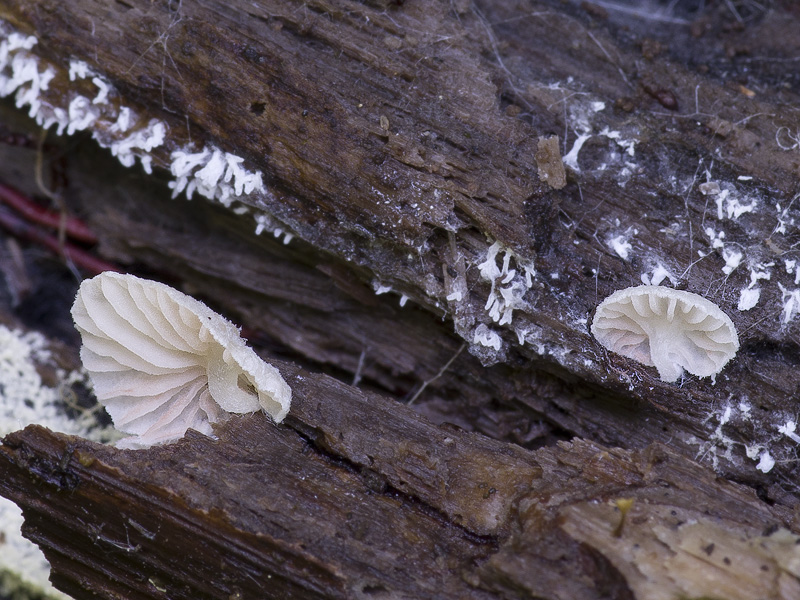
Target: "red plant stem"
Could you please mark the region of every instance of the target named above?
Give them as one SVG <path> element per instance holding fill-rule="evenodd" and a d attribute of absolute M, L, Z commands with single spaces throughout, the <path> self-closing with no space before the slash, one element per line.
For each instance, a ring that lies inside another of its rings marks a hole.
<path fill-rule="evenodd" d="M 106 271 L 122 272 L 119 267 L 96 257 L 88 252 L 69 243 L 60 244 L 57 238 L 42 231 L 16 216 L 6 210 L 0 210 L 0 225 L 14 235 L 39 244 L 47 248 L 59 256 L 64 256 L 77 266 L 94 275 Z"/>
<path fill-rule="evenodd" d="M 52 229 L 60 229 L 62 225 L 62 216 L 60 212 L 47 210 L 20 192 L 10 187 L 0 183 L 0 201 L 12 207 L 30 221 L 40 224 Z M 74 217 L 68 217 L 63 221 L 66 234 L 69 238 L 89 244 L 97 244 L 97 239 L 93 232 L 80 220 Z"/>

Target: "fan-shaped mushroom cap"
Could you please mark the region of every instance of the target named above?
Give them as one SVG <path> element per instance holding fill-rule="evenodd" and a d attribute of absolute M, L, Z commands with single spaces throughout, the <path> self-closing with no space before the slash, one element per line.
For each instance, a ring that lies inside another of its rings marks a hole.
<path fill-rule="evenodd" d="M 97 397 L 107 410 L 118 429 L 134 436 L 117 443 L 121 447 L 143 447 L 179 439 L 189 427 L 208 435 L 212 432 L 210 424 L 223 420 L 231 413 L 248 413 L 262 409 L 278 423 L 288 414 L 292 392 L 276 368 L 262 361 L 245 343 L 236 326 L 197 300 L 161 283 L 111 272 L 106 272 L 82 282 L 72 309 L 72 316 L 82 337 L 81 359 L 91 378 Z"/>
<path fill-rule="evenodd" d="M 713 376 L 736 354 L 739 347 L 738 337 L 731 319 L 715 304 L 696 294 L 660 286 L 643 285 L 620 290 L 607 297 L 598 307 L 591 328 L 593 334 L 603 346 L 612 351 L 650 366 L 656 366 L 662 381 L 675 382 L 685 370 L 699 377 Z"/>

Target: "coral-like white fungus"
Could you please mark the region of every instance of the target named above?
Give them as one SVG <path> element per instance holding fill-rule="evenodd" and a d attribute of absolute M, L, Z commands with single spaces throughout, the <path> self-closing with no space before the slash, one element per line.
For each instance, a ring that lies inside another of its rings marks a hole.
<path fill-rule="evenodd" d="M 173 197 L 184 191 L 190 200 L 195 191 L 209 199 L 216 199 L 226 206 L 230 206 L 235 197 L 243 194 L 250 194 L 256 191 L 265 192 L 261 172 L 250 172 L 241 165 L 245 159 L 212 147 L 205 147 L 199 153 L 186 150 L 179 150 L 172 153 L 171 171 L 176 180 L 168 185 L 173 189 Z"/>
<path fill-rule="evenodd" d="M 525 262 L 511 250 L 503 247 L 500 242 L 496 242 L 488 248 L 486 259 L 477 266 L 482 279 L 490 282 L 491 287 L 485 307 L 493 321 L 500 325 L 511 324 L 513 316 L 513 311 L 524 306 L 524 297 L 526 293 L 532 286 L 536 271 L 532 262 Z M 515 262 L 516 268 L 511 268 L 511 259 Z M 501 258 L 501 267 L 496 261 Z"/>
<path fill-rule="evenodd" d="M 107 272 L 82 283 L 72 309 L 73 318 L 82 338 L 81 358 L 91 378 L 97 397 L 106 408 L 118 429 L 133 435 L 116 444 L 125 448 L 140 448 L 180 439 L 190 427 L 210 436 L 212 423 L 223 421 L 231 413 L 248 413 L 263 409 L 278 423 L 288 414 L 292 391 L 275 368 L 261 360 L 246 344 L 233 324 L 198 301 L 164 284 L 127 275 Z"/>
<path fill-rule="evenodd" d="M 497 333 L 484 324 L 479 324 L 474 333 L 473 342 L 474 344 L 478 344 L 499 351 L 502 346 L 502 339 Z"/>
<path fill-rule="evenodd" d="M 64 97 L 46 93 L 57 72 L 55 67 L 31 51 L 38 43 L 36 38 L 13 31 L 11 25 L 0 19 L 0 97 L 15 95 L 17 107 L 29 106 L 29 115 L 46 130 L 55 125 L 57 134 L 70 134 L 89 129 L 101 147 L 109 148 L 124 166 L 131 167 L 138 156 L 146 173 L 151 173 L 154 159 L 153 150 L 165 145 L 168 131 L 166 123 L 153 119 L 146 123 L 131 108 L 109 100 L 120 97 L 113 85 L 82 60 L 71 59 L 68 73 L 70 82 L 88 78 L 97 90 L 93 98 L 70 92 Z M 243 158 L 210 146 L 201 148 L 185 147 L 172 152 L 170 169 L 176 179 L 170 185 L 176 195 L 184 190 L 190 199 L 195 192 L 229 207 L 239 196 L 256 192 L 267 195 L 261 172 L 245 169 Z M 287 233 L 284 244 L 293 236 Z"/>
<path fill-rule="evenodd" d="M 643 285 L 618 291 L 607 298 L 598 306 L 591 328 L 593 334 L 603 346 L 614 352 L 633 359 L 646 365 L 656 367 L 662 380 L 668 382 L 676 382 L 684 370 L 700 377 L 715 376 L 735 354 L 739 347 L 738 337 L 731 319 L 715 304 L 696 294 L 660 286 Z"/>

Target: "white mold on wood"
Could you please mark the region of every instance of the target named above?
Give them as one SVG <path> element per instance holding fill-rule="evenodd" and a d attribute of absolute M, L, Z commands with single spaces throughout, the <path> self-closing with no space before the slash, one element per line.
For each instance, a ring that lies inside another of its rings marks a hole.
<path fill-rule="evenodd" d="M 481 278 L 489 282 L 491 286 L 487 301 L 484 307 L 492 321 L 500 325 L 512 324 L 513 311 L 525 305 L 524 297 L 526 293 L 532 286 L 536 271 L 532 261 L 525 261 L 511 250 L 502 246 L 498 241 L 489 247 L 485 260 L 477 265 Z"/>
<path fill-rule="evenodd" d="M 168 145 L 168 126 L 162 120 L 141 118 L 132 107 L 123 105 L 114 86 L 84 61 L 73 58 L 65 71 L 70 81 L 90 80 L 96 91 L 91 98 L 74 91 L 63 96 L 45 94 L 59 69 L 31 51 L 38 43 L 37 38 L 18 33 L 7 23 L 0 21 L 0 98 L 14 95 L 18 108 L 28 107 L 28 113 L 44 130 L 54 127 L 58 135 L 90 130 L 100 146 L 109 149 L 125 167 L 133 167 L 137 157 L 146 173 L 151 174 L 154 160 L 166 161 L 163 152 L 156 158 L 153 152 Z M 170 185 L 174 196 L 184 191 L 189 199 L 195 193 L 228 206 L 239 197 L 255 193 L 266 194 L 262 172 L 244 167 L 244 158 L 209 145 L 201 148 L 183 147 L 173 150 L 170 156 L 169 169 L 175 179 Z"/>
<path fill-rule="evenodd" d="M 797 427 L 797 423 L 793 420 L 788 420 L 783 424 L 778 427 L 779 434 L 780 433 L 796 443 L 800 445 L 800 435 L 796 434 Z"/>
<path fill-rule="evenodd" d="M 766 474 L 770 472 L 776 463 L 775 459 L 773 458 L 768 450 L 764 450 L 759 456 L 759 461 L 757 465 L 756 464 L 756 469 Z"/>
<path fill-rule="evenodd" d="M 726 275 L 730 275 L 741 263 L 743 256 L 742 252 L 728 248 L 724 248 L 722 253 L 725 264 L 722 268 L 723 273 Z"/>
<path fill-rule="evenodd" d="M 606 243 L 618 256 L 624 260 L 629 260 L 632 247 L 627 236 L 623 234 L 610 237 Z"/>
<path fill-rule="evenodd" d="M 712 227 L 706 227 L 704 231 L 706 235 L 710 238 L 712 248 L 715 249 L 724 247 L 725 231 L 717 231 Z"/>
<path fill-rule="evenodd" d="M 755 211 L 758 205 L 758 200 L 753 198 L 743 198 L 732 185 L 727 184 L 714 198 L 716 204 L 718 220 L 729 219 L 736 220 L 744 214 Z"/>
<path fill-rule="evenodd" d="M 480 324 L 475 330 L 473 338 L 473 343 L 498 351 L 502 348 L 502 340 L 498 333 L 492 330 L 485 324 Z"/>
<path fill-rule="evenodd" d="M 172 152 L 170 170 L 175 180 L 168 185 L 173 191 L 173 198 L 183 191 L 190 200 L 195 192 L 209 199 L 216 200 L 228 208 L 239 195 L 257 192 L 266 193 L 261 171 L 249 171 L 242 166 L 245 159 L 213 147 L 206 147 L 196 153 L 186 148 Z"/>
<path fill-rule="evenodd" d="M 778 285 L 782 295 L 782 301 L 783 305 L 782 314 L 782 322 L 787 325 L 800 311 L 800 289 L 795 289 L 789 290 L 779 283 Z"/>
<path fill-rule="evenodd" d="M 744 288 L 740 290 L 739 302 L 736 308 L 740 311 L 746 311 L 750 310 L 756 306 L 760 298 L 761 292 L 760 288 Z"/>
<path fill-rule="evenodd" d="M 646 285 L 651 285 L 656 286 L 661 284 L 667 279 L 674 285 L 676 285 L 678 281 L 674 275 L 659 262 L 649 271 L 644 273 L 640 277 L 642 283 Z"/>

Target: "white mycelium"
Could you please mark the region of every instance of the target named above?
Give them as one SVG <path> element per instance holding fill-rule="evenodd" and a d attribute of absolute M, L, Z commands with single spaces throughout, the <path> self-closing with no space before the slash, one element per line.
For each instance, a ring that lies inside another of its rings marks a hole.
<path fill-rule="evenodd" d="M 262 409 L 278 423 L 287 415 L 291 400 L 291 390 L 276 369 L 263 361 L 248 347 L 233 324 L 198 301 L 164 284 L 127 275 L 107 272 L 82 283 L 72 309 L 73 318 L 82 338 L 81 358 L 91 377 L 97 398 L 106 408 L 118 429 L 133 435 L 118 443 L 118 447 L 139 448 L 180 439 L 190 427 L 208 435 L 212 433 L 211 424 L 226 419 L 229 413 L 249 413 Z"/>
<path fill-rule="evenodd" d="M 614 352 L 633 359 L 646 365 L 656 367 L 662 380 L 668 382 L 676 382 L 685 370 L 699 377 L 715 376 L 736 353 L 739 347 L 738 337 L 731 319 L 715 304 L 696 294 L 660 286 L 644 285 L 617 291 L 607 298 L 598 306 L 591 328 L 593 334 L 603 346 Z"/>

